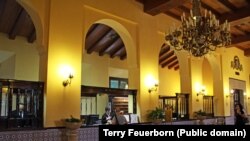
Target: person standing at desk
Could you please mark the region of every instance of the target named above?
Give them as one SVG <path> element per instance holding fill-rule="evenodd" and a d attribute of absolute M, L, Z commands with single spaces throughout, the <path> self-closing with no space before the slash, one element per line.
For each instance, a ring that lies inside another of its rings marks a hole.
<path fill-rule="evenodd" d="M 101 118 L 102 124 L 111 124 L 111 120 L 112 118 L 110 114 L 111 111 L 109 107 L 107 107 L 105 108 L 105 112 L 102 116 L 102 120 Z"/>
<path fill-rule="evenodd" d="M 123 125 L 128 124 L 128 122 L 125 117 L 124 114 L 124 112 L 119 109 L 116 109 L 116 113 L 113 117 L 112 120 L 112 124 L 117 125 Z"/>

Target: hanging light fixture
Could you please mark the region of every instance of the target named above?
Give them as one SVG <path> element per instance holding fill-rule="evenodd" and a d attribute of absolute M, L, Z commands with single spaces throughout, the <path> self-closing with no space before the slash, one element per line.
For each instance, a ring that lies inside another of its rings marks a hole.
<path fill-rule="evenodd" d="M 177 51 L 181 50 L 185 50 L 192 54 L 193 56 L 197 57 L 201 57 L 211 51 L 215 51 L 217 49 L 215 48 L 226 46 L 231 44 L 230 24 L 226 20 L 223 24 L 219 25 L 219 20 L 216 19 L 215 15 L 205 9 L 204 14 L 204 16 L 201 15 L 201 4 L 200 0 L 193 0 L 193 5 L 191 10 L 190 11 L 190 17 L 186 17 L 184 12 L 181 18 L 181 27 L 177 28 L 171 28 L 169 29 L 169 33 L 166 34 L 165 39 L 168 43 L 171 46 Z"/>

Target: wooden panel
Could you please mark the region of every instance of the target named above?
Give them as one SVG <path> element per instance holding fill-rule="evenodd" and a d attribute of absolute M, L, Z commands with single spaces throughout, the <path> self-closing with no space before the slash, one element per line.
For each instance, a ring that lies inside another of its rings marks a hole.
<path fill-rule="evenodd" d="M 2 32 L 8 35 L 9 35 L 9 39 L 15 39 L 16 36 L 21 36 L 26 37 L 28 42 L 32 42 L 35 41 L 36 37 L 35 35 L 36 31 L 35 30 L 34 25 L 30 17 L 24 8 L 17 3 L 16 0 L 1 0 L 0 5 L 0 32 Z"/>
<path fill-rule="evenodd" d="M 237 7 L 233 5 L 230 1 L 226 0 L 219 0 L 219 2 L 220 2 L 228 8 L 233 11 L 236 11 L 237 9 Z"/>
<path fill-rule="evenodd" d="M 28 128 L 30 129 L 41 128 L 43 127 L 43 102 L 44 92 L 43 94 L 44 83 L 42 82 L 25 81 L 19 80 L 6 80 L 0 79 L 0 85 L 1 83 L 0 89 L 2 89 L 2 87 L 8 88 L 7 94 L 8 102 L 7 107 L 8 105 L 8 114 L 5 119 L 7 126 L 3 124 L 0 124 L 0 128 L 11 129 L 18 129 L 22 130 Z M 0 117 L 1 120 L 4 117 Z M 3 105 L 0 105 L 0 109 L 1 107 Z"/>
<path fill-rule="evenodd" d="M 16 16 L 17 18 L 19 12 L 21 11 L 21 7 L 13 0 L 7 0 L 5 4 L 9 6 L 3 8 L 5 9 L 3 10 L 0 25 L 0 31 L 2 32 L 9 33 L 10 30 L 16 19 Z"/>
<path fill-rule="evenodd" d="M 231 33 L 232 33 L 237 36 L 240 36 L 246 34 L 240 30 L 236 29 L 238 28 L 232 27 L 231 28 Z"/>
<path fill-rule="evenodd" d="M 128 97 L 114 97 L 112 100 L 113 107 L 117 109 L 117 108 L 121 110 L 122 112 L 123 110 L 125 114 L 128 113 Z"/>
<path fill-rule="evenodd" d="M 157 14 L 165 12 L 169 10 L 170 9 L 171 9 L 175 8 L 188 1 L 190 0 L 156 0 L 158 1 L 152 0 L 146 0 L 148 1 L 144 1 L 144 10 L 145 12 L 150 14 L 153 15 L 157 15 Z"/>
<path fill-rule="evenodd" d="M 206 4 L 210 7 L 211 7 L 215 10 L 221 14 L 229 12 L 231 12 L 231 10 L 227 7 L 218 1 L 216 0 L 217 1 L 213 0 L 212 1 L 210 0 L 202 0 L 202 2 Z"/>
<path fill-rule="evenodd" d="M 248 5 L 247 0 L 227 0 L 230 2 L 234 4 L 234 6 L 237 6 L 235 7 L 240 8 L 247 5 L 247 3 Z"/>

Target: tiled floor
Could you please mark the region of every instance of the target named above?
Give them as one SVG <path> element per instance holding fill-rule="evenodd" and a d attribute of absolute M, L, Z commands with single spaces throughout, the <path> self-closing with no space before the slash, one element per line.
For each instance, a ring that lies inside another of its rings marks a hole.
<path fill-rule="evenodd" d="M 16 131 L 0 132 L 0 141 L 67 141 L 66 130 L 67 129 L 45 129 L 47 130 L 42 130 L 24 131 Z M 78 137 L 79 141 L 98 141 L 99 139 L 98 132 L 98 128 L 96 127 L 92 127 L 90 128 L 80 128 L 78 131 L 79 135 Z"/>
<path fill-rule="evenodd" d="M 67 141 L 66 130 L 67 129 L 43 129 L 45 130 L 41 130 L 21 131 L 14 131 L 0 132 L 0 141 Z M 78 131 L 78 140 L 81 141 L 98 141 L 99 139 L 99 128 L 97 127 L 87 127 L 85 128 L 80 128 Z M 181 121 L 169 123 L 164 123 L 164 125 L 171 125 L 169 124 L 176 125 L 190 125 L 197 124 L 197 120 L 188 120 L 186 121 Z M 204 122 L 205 125 L 212 125 L 217 123 L 217 124 L 221 123 L 219 119 L 205 119 Z M 226 125 L 233 125 L 234 123 L 234 117 L 225 117 L 224 121 Z"/>

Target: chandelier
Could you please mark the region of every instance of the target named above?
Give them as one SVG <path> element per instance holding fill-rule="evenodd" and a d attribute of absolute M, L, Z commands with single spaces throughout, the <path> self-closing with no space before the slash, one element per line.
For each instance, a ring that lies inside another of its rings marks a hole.
<path fill-rule="evenodd" d="M 169 33 L 166 34 L 165 39 L 171 47 L 178 51 L 181 50 L 185 50 L 192 54 L 193 56 L 197 57 L 201 57 L 211 51 L 215 51 L 217 49 L 215 48 L 226 46 L 231 44 L 230 24 L 226 20 L 223 24 L 219 25 L 219 20 L 216 19 L 215 15 L 205 9 L 203 16 L 201 14 L 201 5 L 200 0 L 193 0 L 193 5 L 191 10 L 190 11 L 190 17 L 186 17 L 184 12 L 181 18 L 181 27 L 177 28 L 171 28 L 169 29 Z"/>

